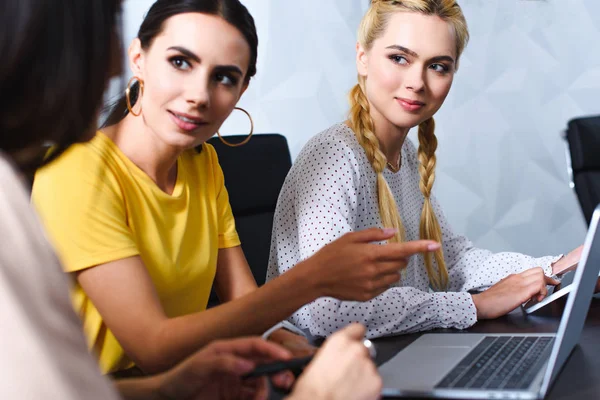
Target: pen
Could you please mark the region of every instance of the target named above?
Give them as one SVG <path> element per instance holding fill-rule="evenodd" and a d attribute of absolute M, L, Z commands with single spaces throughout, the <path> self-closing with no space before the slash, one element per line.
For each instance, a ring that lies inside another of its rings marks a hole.
<path fill-rule="evenodd" d="M 306 357 L 291 359 L 291 360 L 275 362 L 261 365 L 257 366 L 254 370 L 247 374 L 242 377 L 242 379 L 251 378 L 266 375 L 272 375 L 279 372 L 286 370 L 292 370 L 302 368 L 309 364 L 313 357 L 312 355 Z"/>
<path fill-rule="evenodd" d="M 291 359 L 292 360 L 274 362 L 257 366 L 254 370 L 242 377 L 244 379 L 267 375 L 272 375 L 285 370 L 294 370 L 303 368 L 311 362 L 314 356 L 312 355 L 306 357 Z M 368 351 L 371 359 L 375 359 L 376 355 L 376 350 L 374 345 L 369 339 L 363 340 L 363 344 Z"/>

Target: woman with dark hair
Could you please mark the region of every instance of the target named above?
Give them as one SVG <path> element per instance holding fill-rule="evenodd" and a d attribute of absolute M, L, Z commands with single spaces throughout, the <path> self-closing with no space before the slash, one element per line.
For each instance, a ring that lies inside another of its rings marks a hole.
<path fill-rule="evenodd" d="M 98 105 L 109 77 L 120 72 L 120 63 L 118 35 L 114 24 L 120 1 L 111 0 L 104 3 L 95 1 L 83 7 L 77 0 L 63 1 L 65 10 L 46 0 L 35 6 L 32 1 L 2 1 L 0 10 L 1 26 L 11 33 L 0 36 L 0 49 L 3 59 L 0 68 L 0 92 L 5 100 L 0 108 L 0 130 L 3 134 L 1 148 L 19 164 L 21 171 L 29 173 L 34 171 L 44 151 L 43 142 L 51 141 L 56 149 L 46 163 L 57 157 L 71 144 L 90 138 L 94 131 L 90 124 L 98 114 Z M 47 20 L 58 21 L 55 25 L 45 24 Z M 73 35 L 75 29 L 79 34 Z"/>
<path fill-rule="evenodd" d="M 253 18 L 239 0 L 158 0 L 150 9 L 129 49 L 129 64 L 134 76 L 124 97 L 109 114 L 107 125 L 88 143 L 75 145 L 60 158 L 37 174 L 32 191 L 34 201 L 68 271 L 76 278 L 74 300 L 91 348 L 98 354 L 102 371 L 113 372 L 136 366 L 146 372 L 164 371 L 214 339 L 272 332 L 271 328 L 301 306 L 325 295 L 350 300 L 368 300 L 385 290 L 398 276 L 411 254 L 437 249 L 435 242 L 423 241 L 382 246 L 370 242 L 386 240 L 396 231 L 375 229 L 349 234 L 299 264 L 292 272 L 258 289 L 242 252 L 215 150 L 204 142 L 215 134 L 236 105 L 256 71 L 257 39 Z M 270 338 L 297 351 L 313 351 L 304 337 L 278 328 Z M 213 280 L 222 305 L 205 310 Z"/>
<path fill-rule="evenodd" d="M 0 51 L 3 57 L 0 67 L 0 91 L 4 100 L 0 109 L 0 302 L 3 350 L 0 359 L 0 398 L 116 399 L 114 389 L 101 378 L 86 348 L 79 321 L 73 311 L 68 295 L 69 286 L 51 247 L 47 242 L 29 203 L 29 199 L 19 175 L 33 172 L 42 152 L 42 144 L 49 139 L 62 148 L 85 137 L 96 114 L 110 73 L 111 60 L 118 55 L 116 36 L 116 20 L 120 0 L 98 0 L 82 2 L 78 0 L 9 0 L 0 2 Z"/>
<path fill-rule="evenodd" d="M 100 375 L 97 366 L 87 349 L 84 336 L 68 295 L 69 283 L 31 208 L 20 174 L 33 171 L 42 157 L 44 143 L 53 142 L 57 148 L 46 161 L 50 166 L 61 160 L 60 154 L 72 144 L 90 139 L 108 78 L 119 73 L 120 55 L 117 26 L 121 0 L 6 0 L 0 3 L 0 50 L 4 57 L 0 69 L 0 92 L 9 100 L 0 107 L 0 287 L 0 313 L 3 349 L 0 359 L 0 399 L 11 399 L 114 400 L 119 396 L 109 382 Z M 256 337 L 213 342 L 167 372 L 151 377 L 117 381 L 116 386 L 123 397 L 129 399 L 170 399 L 267 398 L 265 379 L 240 379 L 259 363 L 290 358 L 287 350 Z M 290 398 L 338 398 L 349 390 L 358 398 L 370 399 L 378 397 L 382 382 L 362 343 L 365 328 L 353 324 L 337 334 L 336 339 L 327 341 L 295 386 Z M 334 368 L 341 374 L 327 374 Z M 342 388 L 337 387 L 347 379 Z"/>

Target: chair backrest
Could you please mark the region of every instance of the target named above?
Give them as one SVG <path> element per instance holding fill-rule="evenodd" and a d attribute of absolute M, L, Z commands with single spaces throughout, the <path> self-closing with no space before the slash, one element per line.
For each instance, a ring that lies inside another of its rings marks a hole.
<path fill-rule="evenodd" d="M 600 116 L 576 118 L 569 121 L 566 133 L 566 137 L 569 147 L 574 187 L 585 218 L 589 226 L 589 224 L 594 210 L 600 202 Z"/>
<path fill-rule="evenodd" d="M 258 285 L 262 285 L 265 281 L 271 241 L 273 218 L 280 190 L 291 167 L 291 158 L 287 142 L 284 136 L 277 134 L 259 134 L 253 136 L 247 144 L 239 147 L 229 147 L 225 145 L 217 138 L 212 138 L 207 142 L 213 145 L 218 155 L 220 164 L 223 171 L 237 230 L 242 244 L 242 248 Z M 236 135 L 223 138 L 228 141 L 234 143 L 240 142 L 245 137 Z"/>

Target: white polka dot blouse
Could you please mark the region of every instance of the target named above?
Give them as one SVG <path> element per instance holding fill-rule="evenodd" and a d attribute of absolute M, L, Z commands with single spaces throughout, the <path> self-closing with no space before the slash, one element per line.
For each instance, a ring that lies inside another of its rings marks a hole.
<path fill-rule="evenodd" d="M 437 328 L 466 328 L 476 323 L 476 310 L 469 291 L 486 289 L 508 275 L 536 266 L 542 267 L 547 275 L 551 275 L 551 264 L 561 256 L 536 258 L 516 253 L 497 253 L 475 248 L 468 239 L 453 232 L 436 200 L 432 195 L 432 203 L 443 233 L 443 251 L 449 273 L 449 285 L 446 292 L 432 292 L 421 254 L 411 257 L 402 280 L 377 297 L 367 302 L 340 301 L 333 298 L 323 297 L 301 308 L 290 317 L 290 322 L 316 336 L 327 336 L 351 322 L 360 322 L 368 327 L 367 337 L 371 338 L 400 333 L 406 333 Z M 345 233 L 373 227 L 382 227 L 377 202 L 376 175 L 352 130 L 344 124 L 337 124 L 312 138 L 302 150 L 289 173 L 280 194 L 274 219 L 273 233 L 267 280 L 277 277 Z M 419 221 L 424 200 L 419 188 L 418 160 L 415 145 L 407 138 L 402 148 L 400 172 L 394 173 L 386 169 L 384 175 L 395 197 L 406 232 L 407 241 L 419 239 Z"/>

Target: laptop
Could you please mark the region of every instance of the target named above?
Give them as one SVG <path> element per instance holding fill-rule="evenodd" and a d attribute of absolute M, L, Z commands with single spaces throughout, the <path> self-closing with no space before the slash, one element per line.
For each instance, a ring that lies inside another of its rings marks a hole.
<path fill-rule="evenodd" d="M 600 220 L 600 205 L 594 212 L 586 238 L 579 265 L 575 272 L 570 291 L 557 333 L 543 334 L 529 334 L 525 333 L 503 334 L 440 333 L 424 334 L 379 368 L 384 384 L 383 395 L 399 397 L 423 397 L 471 399 L 541 399 L 545 396 L 579 339 L 583 328 L 600 270 L 600 232 L 598 228 Z"/>

